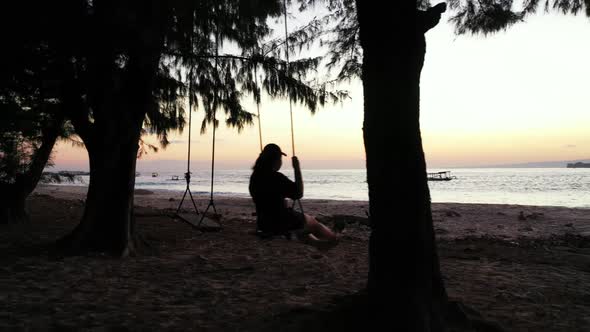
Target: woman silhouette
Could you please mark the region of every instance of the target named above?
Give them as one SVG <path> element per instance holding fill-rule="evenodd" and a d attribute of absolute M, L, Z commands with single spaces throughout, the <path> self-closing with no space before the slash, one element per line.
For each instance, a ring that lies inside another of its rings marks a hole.
<path fill-rule="evenodd" d="M 299 199 L 303 196 L 303 183 L 298 157 L 292 156 L 292 163 L 295 173 L 295 183 L 278 171 L 282 165 L 282 157 L 287 155 L 281 151 L 279 146 L 273 143 L 266 145 L 256 160 L 250 180 L 249 188 L 250 194 L 256 206 L 257 222 L 257 233 L 268 235 L 283 235 L 293 233 L 303 242 L 322 248 L 328 248 L 337 244 L 339 236 L 312 216 L 295 211 L 287 205 L 286 198 Z"/>

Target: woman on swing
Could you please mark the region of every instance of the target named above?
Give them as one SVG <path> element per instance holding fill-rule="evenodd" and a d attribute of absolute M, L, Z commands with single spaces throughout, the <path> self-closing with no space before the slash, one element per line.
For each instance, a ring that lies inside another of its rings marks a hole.
<path fill-rule="evenodd" d="M 273 143 L 266 145 L 256 160 L 250 180 L 249 188 L 250 194 L 256 206 L 257 222 L 257 233 L 268 235 L 284 235 L 294 232 L 298 238 L 305 243 L 313 245 L 321 249 L 331 248 L 338 243 L 339 236 L 312 216 L 295 211 L 287 206 L 286 197 L 295 200 L 303 197 L 303 184 L 299 161 L 297 157 L 293 156 L 292 160 L 295 176 L 295 183 L 278 171 L 282 165 L 282 157 L 287 155 L 281 151 L 279 146 Z"/>

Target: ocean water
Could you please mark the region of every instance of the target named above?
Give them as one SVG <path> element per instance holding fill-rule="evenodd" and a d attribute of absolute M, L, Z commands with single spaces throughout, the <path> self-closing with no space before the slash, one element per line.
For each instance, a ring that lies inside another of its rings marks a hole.
<path fill-rule="evenodd" d="M 429 182 L 433 202 L 488 203 L 575 207 L 590 208 L 590 169 L 544 168 L 458 168 L 456 169 L 430 169 L 431 172 L 449 170 L 457 178 L 451 181 Z M 305 198 L 341 200 L 368 200 L 365 169 L 303 169 L 303 175 L 305 186 Z M 248 197 L 248 185 L 250 170 L 215 170 L 214 194 Z M 177 191 L 181 195 L 186 186 L 182 171 L 177 172 L 159 171 L 158 177 L 152 177 L 150 172 L 142 172 L 136 179 L 136 189 L 163 189 Z M 191 189 L 193 193 L 209 193 L 211 173 L 207 171 L 193 171 Z M 282 172 L 289 177 L 293 178 L 292 170 L 287 169 Z M 83 175 L 81 185 L 87 185 L 88 177 Z M 175 174 L 179 177 L 178 181 L 170 180 Z"/>

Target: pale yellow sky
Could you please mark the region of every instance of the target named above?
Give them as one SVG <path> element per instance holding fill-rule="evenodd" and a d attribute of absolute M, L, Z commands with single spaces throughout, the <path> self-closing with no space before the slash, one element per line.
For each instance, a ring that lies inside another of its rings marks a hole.
<path fill-rule="evenodd" d="M 529 18 L 528 23 L 518 25 L 505 32 L 486 37 L 455 36 L 450 24 L 442 23 L 427 34 L 428 50 L 422 76 L 421 121 L 425 149 L 429 167 L 441 167 L 489 165 L 539 161 L 584 159 L 590 157 L 590 100 L 588 92 L 590 85 L 590 19 L 583 17 L 545 15 Z M 364 165 L 364 149 L 362 139 L 362 87 L 359 81 L 349 84 L 352 100 L 322 108 L 313 116 L 303 107 L 294 107 L 296 151 L 304 166 L 316 168 L 358 168 Z M 246 167 L 252 163 L 259 151 L 257 125 L 246 129 L 242 134 L 226 128 L 219 128 L 216 154 L 220 167 Z M 288 102 L 263 99 L 262 110 L 263 141 L 277 143 L 291 156 Z M 208 164 L 211 152 L 211 133 L 201 136 L 198 131 L 203 114 L 198 112 L 194 114 L 193 149 L 192 159 L 198 164 Z M 54 159 L 59 168 L 86 168 L 86 152 L 60 143 Z M 146 156 L 140 163 L 151 160 L 185 160 L 187 131 L 180 135 L 173 135 L 173 144 L 165 150 Z M 249 97 L 246 104 L 251 112 L 256 110 Z"/>

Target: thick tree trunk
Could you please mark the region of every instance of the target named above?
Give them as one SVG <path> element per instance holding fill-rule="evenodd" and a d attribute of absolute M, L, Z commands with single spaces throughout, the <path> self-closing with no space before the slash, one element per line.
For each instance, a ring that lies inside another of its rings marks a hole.
<path fill-rule="evenodd" d="M 435 246 L 429 191 L 419 123 L 419 84 L 425 49 L 423 32 L 417 28 L 415 1 L 387 2 L 376 5 L 369 2 L 357 1 L 361 43 L 363 48 L 363 80 L 365 105 L 364 130 L 372 232 L 369 245 L 370 267 L 368 286 L 371 314 L 376 327 L 384 323 L 398 331 L 436 331 L 442 329 L 440 313 L 446 297 Z M 392 47 L 385 47 L 382 43 L 389 43 Z"/>
<path fill-rule="evenodd" d="M 95 121 L 88 129 L 81 134 L 88 152 L 90 171 L 90 179 L 84 212 L 80 224 L 69 234 L 58 241 L 58 247 L 70 255 L 87 252 L 101 252 L 116 256 L 126 256 L 136 251 L 133 208 L 136 163 L 140 134 L 147 106 L 152 99 L 153 79 L 157 68 L 158 58 L 154 59 L 149 51 L 144 55 L 131 59 L 125 74 L 105 70 L 107 77 L 101 78 L 102 85 L 96 87 L 100 100 L 96 107 L 99 111 Z M 149 59 L 143 62 L 136 59 Z"/>
<path fill-rule="evenodd" d="M 130 128 L 126 135 L 115 134 L 115 130 L 102 141 L 88 147 L 90 166 L 90 179 L 85 207 L 81 222 L 72 233 L 59 241 L 58 245 L 67 252 L 76 253 L 92 251 L 97 252 L 104 252 L 115 256 L 126 255 L 135 252 L 133 214 L 133 206 L 135 178 L 135 171 L 139 134 L 139 129 Z M 117 137 L 124 138 L 117 142 Z M 125 128 L 117 128 L 121 130 Z"/>
<path fill-rule="evenodd" d="M 85 208 L 80 224 L 69 235 L 58 241 L 58 246 L 70 254 L 92 251 L 107 253 L 114 256 L 125 256 L 133 253 L 137 248 L 133 209 L 136 162 L 140 133 L 147 109 L 157 107 L 153 95 L 163 39 L 163 28 L 158 20 L 162 15 L 157 10 L 156 1 L 142 2 L 142 7 L 128 14 L 137 22 L 137 38 L 131 41 L 127 47 L 128 60 L 123 69 L 116 68 L 114 52 L 108 38 L 101 39 L 102 44 L 97 44 L 90 66 L 94 83 L 91 87 L 95 121 L 91 124 L 76 117 L 74 124 L 84 140 L 89 155 L 90 171 L 90 179 Z M 117 11 L 117 6 L 96 7 L 97 22 L 102 22 L 98 29 L 103 26 L 111 28 L 112 13 Z M 128 10 L 124 6 L 122 12 Z"/>

